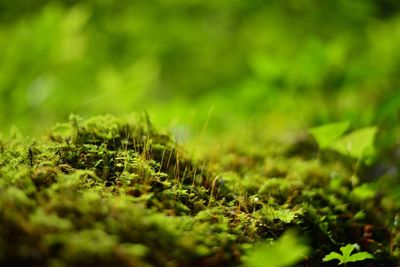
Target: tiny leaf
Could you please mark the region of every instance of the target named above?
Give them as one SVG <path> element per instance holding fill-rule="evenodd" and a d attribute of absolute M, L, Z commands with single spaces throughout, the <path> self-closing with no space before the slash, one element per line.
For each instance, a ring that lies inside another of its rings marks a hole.
<path fill-rule="evenodd" d="M 354 245 L 350 244 L 349 244 L 345 246 L 340 248 L 341 253 L 342 251 L 343 259 L 346 263 L 347 261 L 347 260 L 350 256 L 350 255 L 354 249 L 355 248 Z"/>
<path fill-rule="evenodd" d="M 354 158 L 361 159 L 365 157 L 373 156 L 375 152 L 374 149 L 374 144 L 375 136 L 378 130 L 374 125 L 373 127 L 366 127 L 352 132 L 344 136 L 338 140 L 332 145 L 332 149 L 333 149 L 344 155 L 348 155 Z"/>
<path fill-rule="evenodd" d="M 344 121 L 340 122 L 327 124 L 309 129 L 309 131 L 313 136 L 316 140 L 320 148 L 323 149 L 327 148 L 333 143 L 349 128 L 350 124 L 348 121 Z"/>
<path fill-rule="evenodd" d="M 326 255 L 323 259 L 324 263 L 325 262 L 337 259 L 338 260 L 341 262 L 342 262 L 342 255 L 338 254 L 340 253 L 334 252 L 329 253 L 331 254 Z"/>
<path fill-rule="evenodd" d="M 356 253 L 352 255 L 348 258 L 346 262 L 351 262 L 362 261 L 366 259 L 372 259 L 374 258 L 373 255 L 367 252 L 360 252 Z"/>

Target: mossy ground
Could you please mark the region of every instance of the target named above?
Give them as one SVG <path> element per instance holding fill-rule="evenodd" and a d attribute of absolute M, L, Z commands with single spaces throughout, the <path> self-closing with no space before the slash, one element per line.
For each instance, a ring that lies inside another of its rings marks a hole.
<path fill-rule="evenodd" d="M 322 263 L 323 256 L 347 243 L 358 243 L 363 250 L 371 252 L 376 260 L 363 263 L 363 266 L 397 266 L 399 259 L 399 225 L 393 223 L 398 213 L 398 204 L 374 181 L 364 179 L 369 169 L 362 167 L 355 169 L 352 160 L 333 153 L 321 152 L 311 138 L 306 136 L 288 144 L 277 143 L 255 144 L 250 148 L 243 146 L 233 146 L 219 154 L 194 161 L 169 135 L 157 132 L 145 116 L 131 116 L 127 118 L 104 116 L 85 120 L 72 115 L 69 123 L 56 125 L 44 141 L 27 140 L 17 134 L 11 138 L 0 140 L 0 266 L 129 266 L 233 266 L 242 264 L 243 257 L 254 243 L 276 240 L 287 228 L 296 228 L 301 235 L 307 237 L 312 248 L 312 254 L 296 266 L 336 266 L 330 263 Z"/>

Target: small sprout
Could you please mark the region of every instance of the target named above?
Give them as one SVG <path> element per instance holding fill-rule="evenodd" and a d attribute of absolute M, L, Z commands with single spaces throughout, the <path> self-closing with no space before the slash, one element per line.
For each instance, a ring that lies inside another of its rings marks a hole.
<path fill-rule="evenodd" d="M 336 252 L 332 252 L 324 257 L 323 260 L 325 262 L 333 260 L 339 260 L 338 266 L 343 264 L 346 265 L 346 263 L 353 262 L 362 261 L 368 259 L 373 259 L 373 255 L 367 252 L 359 252 L 352 254 L 353 250 L 357 248 L 358 250 L 359 246 L 356 244 L 347 244 L 347 245 L 340 248 L 341 253 L 343 254 L 340 254 Z"/>

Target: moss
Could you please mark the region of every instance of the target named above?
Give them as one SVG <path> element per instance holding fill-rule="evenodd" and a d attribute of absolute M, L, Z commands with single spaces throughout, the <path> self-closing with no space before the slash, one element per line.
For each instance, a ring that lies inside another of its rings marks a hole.
<path fill-rule="evenodd" d="M 352 171 L 346 158 L 319 158 L 309 153 L 305 157 L 300 151 L 301 143 L 310 144 L 302 139 L 300 144 L 272 144 L 280 149 L 251 150 L 231 148 L 213 163 L 212 168 L 203 162 L 197 162 L 190 158 L 170 135 L 158 132 L 144 115 L 125 118 L 106 116 L 84 119 L 71 115 L 69 123 L 57 124 L 43 141 L 26 140 L 21 137 L 0 140 L 0 266 L 9 266 L 228 266 L 239 265 L 249 245 L 265 240 L 276 240 L 288 227 L 297 227 L 301 233 L 310 237 L 314 252 L 307 266 L 318 266 L 324 254 L 346 243 L 358 243 L 388 266 L 394 266 L 390 253 L 396 254 L 399 246 L 389 243 L 398 240 L 398 228 L 389 226 L 386 219 L 379 216 L 383 212 L 396 215 L 396 208 L 380 203 L 378 189 L 369 184 L 354 186 L 351 179 Z M 366 241 L 364 228 L 371 224 L 376 230 Z M 391 203 L 386 197 L 384 203 Z"/>

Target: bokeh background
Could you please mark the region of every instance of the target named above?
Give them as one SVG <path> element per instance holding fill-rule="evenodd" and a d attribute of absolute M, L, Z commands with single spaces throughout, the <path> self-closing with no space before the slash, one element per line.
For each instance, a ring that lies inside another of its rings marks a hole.
<path fill-rule="evenodd" d="M 301 129 L 327 122 L 348 119 L 354 127 L 376 125 L 380 126 L 383 143 L 392 143 L 397 139 L 400 101 L 400 2 L 396 0 L 251 0 L 157 0 L 84 0 L 39 0 L 35 1 L 15 0 L 1 0 L 0 8 L 0 132 L 7 133 L 13 124 L 26 134 L 35 135 L 43 132 L 57 121 L 66 121 L 70 113 L 86 116 L 105 113 L 120 114 L 147 111 L 156 125 L 174 129 L 182 138 L 191 137 L 206 129 L 207 133 L 223 136 L 233 132 L 250 131 L 274 134 L 295 129 Z"/>

